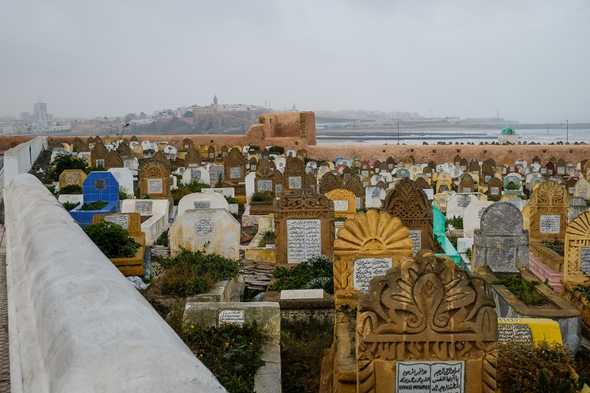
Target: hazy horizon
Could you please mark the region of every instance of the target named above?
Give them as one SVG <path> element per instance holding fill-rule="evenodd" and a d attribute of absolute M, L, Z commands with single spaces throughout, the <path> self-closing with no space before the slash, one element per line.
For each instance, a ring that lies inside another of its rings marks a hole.
<path fill-rule="evenodd" d="M 467 0 L 444 2 L 326 0 L 290 2 L 281 0 L 227 1 L 106 1 L 89 3 L 70 0 L 40 1 L 6 3 L 0 16 L 0 87 L 0 115 L 14 115 L 31 110 L 35 101 L 47 102 L 49 112 L 62 117 L 112 116 L 209 102 L 215 93 L 223 103 L 263 104 L 269 100 L 275 109 L 288 109 L 294 104 L 301 110 L 337 110 L 355 108 L 370 110 L 416 112 L 425 116 L 491 117 L 496 116 L 523 122 L 590 122 L 590 56 L 586 42 L 590 34 L 590 2 L 579 0 L 557 3 L 547 0 L 513 2 L 506 0 L 491 2 Z"/>

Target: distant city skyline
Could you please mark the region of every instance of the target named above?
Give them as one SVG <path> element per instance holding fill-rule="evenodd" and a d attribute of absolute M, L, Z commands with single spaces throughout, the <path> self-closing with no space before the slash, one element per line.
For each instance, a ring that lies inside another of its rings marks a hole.
<path fill-rule="evenodd" d="M 161 2 L 131 0 L 123 3 L 110 0 L 89 3 L 70 0 L 51 1 L 33 0 L 8 2 L 0 14 L 0 87 L 0 114 L 18 114 L 37 101 L 48 102 L 54 115 L 70 117 L 112 116 L 209 102 L 215 93 L 222 102 L 263 105 L 270 100 L 274 109 L 324 110 L 355 109 L 417 112 L 425 116 L 491 117 L 499 111 L 501 117 L 528 122 L 590 121 L 590 53 L 587 49 L 587 39 L 590 35 L 590 1 L 574 0 L 559 3 L 549 0 L 502 1 L 494 2 L 455 0 L 448 2 L 397 0 L 352 1 L 340 0 L 284 2 L 261 0 L 231 4 L 201 0 Z"/>

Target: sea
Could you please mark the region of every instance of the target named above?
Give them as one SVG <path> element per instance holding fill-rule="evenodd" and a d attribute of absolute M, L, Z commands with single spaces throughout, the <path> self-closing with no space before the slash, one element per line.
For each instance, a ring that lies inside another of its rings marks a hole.
<path fill-rule="evenodd" d="M 501 131 L 497 129 L 484 130 L 454 129 L 434 130 L 430 131 L 423 129 L 415 131 L 408 131 L 400 130 L 399 137 L 397 130 L 372 128 L 370 129 L 319 129 L 316 136 L 318 144 L 339 144 L 354 143 L 377 144 L 420 144 L 426 143 L 435 145 L 439 142 L 451 143 L 460 142 L 465 143 L 496 142 Z M 521 142 L 532 142 L 546 144 L 569 141 L 570 143 L 581 142 L 590 143 L 590 128 L 583 129 L 569 129 L 569 133 L 564 129 L 529 129 L 515 130 Z"/>

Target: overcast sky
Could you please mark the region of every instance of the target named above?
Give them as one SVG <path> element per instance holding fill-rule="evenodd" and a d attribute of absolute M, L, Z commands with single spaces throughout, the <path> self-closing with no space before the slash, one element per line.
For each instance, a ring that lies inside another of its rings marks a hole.
<path fill-rule="evenodd" d="M 269 99 L 276 110 L 296 105 L 300 109 L 366 109 L 410 111 L 428 115 L 443 115 L 467 117 L 499 116 L 525 121 L 590 121 L 590 1 L 586 0 L 480 0 L 449 1 L 431 0 L 209 0 L 99 0 L 0 0 L 0 115 L 31 111 L 33 101 L 47 101 L 50 113 L 65 116 L 115 115 L 210 102 L 215 93 L 222 103 L 262 104 Z"/>

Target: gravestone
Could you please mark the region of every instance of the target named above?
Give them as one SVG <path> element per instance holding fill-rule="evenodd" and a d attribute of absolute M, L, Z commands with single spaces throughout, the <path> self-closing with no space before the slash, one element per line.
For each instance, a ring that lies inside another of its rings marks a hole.
<path fill-rule="evenodd" d="M 535 187 L 528 204 L 528 209 L 531 241 L 535 242 L 556 240 L 563 241 L 565 233 L 569 203 L 568 194 L 565 187 L 551 181 L 546 181 Z"/>
<path fill-rule="evenodd" d="M 365 206 L 368 210 L 368 208 L 375 208 L 380 209 L 382 206 L 382 201 L 386 196 L 386 192 L 382 187 L 376 186 L 365 187 Z"/>
<path fill-rule="evenodd" d="M 466 210 L 472 202 L 480 200 L 486 200 L 485 195 L 479 193 L 463 194 L 450 193 L 446 206 L 446 217 L 448 218 L 459 217 L 463 218 Z"/>
<path fill-rule="evenodd" d="M 325 196 L 329 199 L 333 201 L 334 209 L 334 213 L 336 218 L 353 218 L 356 213 L 356 196 L 351 191 L 343 189 L 335 189 L 326 193 Z"/>
<path fill-rule="evenodd" d="M 178 204 L 177 217 L 181 216 L 190 210 L 201 209 L 222 209 L 230 211 L 229 203 L 223 195 L 218 193 L 192 193 L 181 198 Z"/>
<path fill-rule="evenodd" d="M 497 202 L 487 208 L 482 214 L 480 228 L 474 231 L 474 247 L 473 268 L 478 269 L 487 266 L 493 273 L 515 273 L 528 265 L 529 251 L 528 247 L 529 241 L 528 232 L 523 229 L 523 216 L 516 206 L 506 202 Z"/>
<path fill-rule="evenodd" d="M 105 169 L 118 168 L 123 168 L 124 164 L 122 159 L 120 155 L 115 151 L 108 151 L 105 157 L 105 161 L 104 166 Z"/>
<path fill-rule="evenodd" d="M 119 185 L 119 190 L 125 193 L 129 199 L 134 197 L 134 186 L 133 173 L 127 168 L 112 168 L 107 171 L 112 173 L 116 179 Z"/>
<path fill-rule="evenodd" d="M 389 393 L 439 392 L 452 393 L 492 393 L 496 391 L 496 356 L 497 317 L 494 302 L 483 281 L 470 277 L 450 260 L 430 254 L 422 254 L 415 258 L 404 259 L 384 276 L 376 278 L 371 282 L 368 294 L 361 298 L 357 315 L 356 336 L 357 392 Z M 464 301 L 457 302 L 457 297 Z"/>
<path fill-rule="evenodd" d="M 481 217 L 485 209 L 493 203 L 492 201 L 474 200 L 470 204 L 464 211 L 463 220 L 463 228 L 464 226 L 463 236 L 469 238 L 473 238 L 475 229 L 480 229 Z"/>
<path fill-rule="evenodd" d="M 398 263 L 401 257 L 412 255 L 412 243 L 409 230 L 402 223 L 400 219 L 388 213 L 371 209 L 366 213 L 357 213 L 355 217 L 346 221 L 343 228 L 338 232 L 338 236 L 334 242 L 334 285 L 336 306 L 347 305 L 356 307 L 359 294 L 365 292 L 372 278 L 383 274 L 393 266 Z"/>
<path fill-rule="evenodd" d="M 293 157 L 287 157 L 284 175 L 284 185 L 283 189 L 285 193 L 286 192 L 292 190 L 299 190 L 304 187 L 305 175 L 305 165 L 303 160 Z"/>
<path fill-rule="evenodd" d="M 240 224 L 229 212 L 224 209 L 197 209 L 186 211 L 180 216 L 176 218 L 169 231 L 170 245 L 170 251 L 172 256 L 176 255 L 184 249 L 190 251 L 201 251 L 208 254 L 216 254 L 231 259 L 235 260 L 239 258 L 240 235 Z"/>
<path fill-rule="evenodd" d="M 224 179 L 227 184 L 235 186 L 239 183 L 243 183 L 246 172 L 245 168 L 246 164 L 246 161 L 240 150 L 236 147 L 233 147 L 228 153 L 224 160 Z"/>
<path fill-rule="evenodd" d="M 79 169 L 65 169 L 59 176 L 59 185 L 60 189 L 70 186 L 79 186 L 81 189 L 86 178 L 86 174 L 83 170 Z"/>
<path fill-rule="evenodd" d="M 582 178 L 580 178 L 577 182 L 574 189 L 574 194 L 573 192 L 574 197 L 583 199 L 587 201 L 590 200 L 590 184 L 586 179 Z"/>
<path fill-rule="evenodd" d="M 331 259 L 333 247 L 332 241 L 334 237 L 333 231 L 334 211 L 333 203 L 326 196 L 304 190 L 296 190 L 282 193 L 274 201 L 277 260 L 278 264 L 299 263 L 311 257 L 323 255 Z"/>
<path fill-rule="evenodd" d="M 100 140 L 96 142 L 90 152 L 90 163 L 91 167 L 96 168 L 101 168 L 106 169 L 105 163 L 106 157 L 108 152 L 104 144 Z"/>
<path fill-rule="evenodd" d="M 203 184 L 210 185 L 210 179 L 209 172 L 206 168 L 201 166 L 197 167 L 192 167 L 186 168 L 182 175 L 182 184 L 187 185 L 195 182 Z"/>
<path fill-rule="evenodd" d="M 192 143 L 188 148 L 186 152 L 185 159 L 184 157 L 185 164 L 187 167 L 191 167 L 195 166 L 198 167 L 201 165 L 202 159 L 199 151 L 192 146 Z"/>
<path fill-rule="evenodd" d="M 564 258 L 563 277 L 563 281 L 567 283 L 579 284 L 588 283 L 590 275 L 590 210 L 581 214 L 568 225 L 565 236 L 564 250 L 565 254 Z"/>
<path fill-rule="evenodd" d="M 154 158 L 143 160 L 139 169 L 139 195 L 140 199 L 146 198 L 167 199 L 170 197 L 170 171 L 166 164 Z"/>
<path fill-rule="evenodd" d="M 459 186 L 459 193 L 468 193 L 477 192 L 476 188 L 475 183 L 471 175 L 466 173 L 461 178 Z"/>
<path fill-rule="evenodd" d="M 496 177 L 492 177 L 487 183 L 487 190 L 486 194 L 488 198 L 488 200 L 493 201 L 498 201 L 500 200 L 502 196 L 503 184 L 502 180 Z"/>
<path fill-rule="evenodd" d="M 432 250 L 434 246 L 432 227 L 433 227 L 433 216 L 431 204 L 424 192 L 411 180 L 406 178 L 400 181 L 387 195 L 384 202 L 383 210 L 400 219 L 405 226 L 409 229 L 413 245 L 413 255 L 416 255 L 420 250 L 425 249 Z"/>
<path fill-rule="evenodd" d="M 223 165 L 218 165 L 212 164 L 208 166 L 209 173 L 210 183 L 209 183 L 211 187 L 222 187 L 224 182 L 224 173 L 225 169 Z"/>
<path fill-rule="evenodd" d="M 452 191 L 453 189 L 453 183 L 451 175 L 445 172 L 438 174 L 436 185 L 436 194 L 438 194 L 444 192 Z"/>
<path fill-rule="evenodd" d="M 343 182 L 343 178 L 335 173 L 327 173 L 320 177 L 319 189 L 319 193 L 324 194 L 324 195 L 333 190 L 337 189 L 342 188 Z"/>
<path fill-rule="evenodd" d="M 365 196 L 365 189 L 363 185 L 361 180 L 358 175 L 350 174 L 344 174 L 343 177 L 343 184 L 342 188 L 350 191 L 354 193 L 356 198 L 356 208 L 360 209 L 364 208 Z"/>

